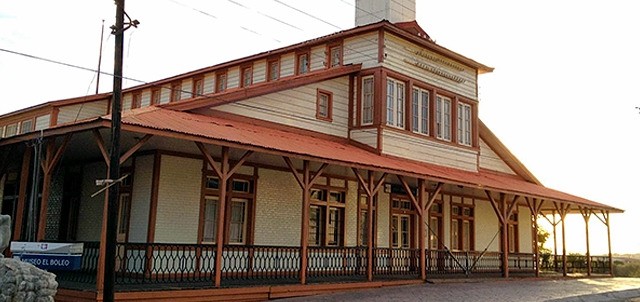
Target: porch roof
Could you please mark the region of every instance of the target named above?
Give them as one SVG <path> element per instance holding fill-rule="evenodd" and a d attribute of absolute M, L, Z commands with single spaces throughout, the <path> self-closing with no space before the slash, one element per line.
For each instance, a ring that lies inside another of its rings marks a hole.
<path fill-rule="evenodd" d="M 395 173 L 474 188 L 549 200 L 564 202 L 587 208 L 615 212 L 623 212 L 623 210 L 539 185 L 508 174 L 482 170 L 474 172 L 382 155 L 367 150 L 349 143 L 347 139 L 312 136 L 283 129 L 278 129 L 231 119 L 165 109 L 153 106 L 128 112 L 122 116 L 123 129 L 131 128 L 132 131 L 145 132 L 145 128 L 156 134 L 158 130 L 168 133 L 187 135 L 183 138 L 212 140 L 221 144 L 282 155 L 293 154 L 306 159 L 313 159 L 335 164 Z"/>

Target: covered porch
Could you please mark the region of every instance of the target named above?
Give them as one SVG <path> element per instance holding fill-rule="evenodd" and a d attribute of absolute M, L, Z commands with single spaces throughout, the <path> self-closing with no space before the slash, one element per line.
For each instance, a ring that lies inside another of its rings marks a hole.
<path fill-rule="evenodd" d="M 121 299 L 141 299 L 175 290 L 199 290 L 198 295 L 238 295 L 275 297 L 335 290 L 351 286 L 363 287 L 420 282 L 433 278 L 538 276 L 542 269 L 560 267 L 564 276 L 585 264 L 587 273 L 611 273 L 611 255 L 596 259 L 588 253 L 582 262 L 568 260 L 566 253 L 551 265 L 542 262 L 537 255 L 537 217 L 558 213 L 564 233 L 564 218 L 571 213 L 598 217 L 609 229 L 609 214 L 619 210 L 507 176 L 487 171 L 471 172 L 419 163 L 385 156 L 336 140 L 269 128 L 232 120 L 158 110 L 123 117 L 123 174 L 130 173 L 134 180 L 123 190 L 130 197 L 121 199 L 120 231 L 121 238 L 117 246 L 116 289 Z M 41 170 L 42 185 L 37 187 L 40 198 L 37 223 L 29 226 L 27 218 L 16 215 L 15 239 L 28 239 L 32 229 L 37 241 L 83 241 L 84 247 L 81 271 L 57 272 L 62 291 L 59 300 L 84 297 L 94 301 L 101 297 L 104 258 L 105 215 L 83 217 L 83 213 L 104 213 L 104 194 L 88 202 L 85 198 L 100 188 L 83 185 L 73 188 L 73 180 L 88 183 L 107 176 L 108 147 L 103 138 L 110 124 L 109 120 L 101 118 L 43 131 L 42 163 L 35 163 Z M 29 196 L 28 189 L 34 163 L 33 148 L 24 148 L 16 213 L 25 213 Z M 3 142 L 7 146 L 38 138 L 38 134 L 19 136 Z M 236 209 L 242 209 L 246 216 L 242 226 L 234 229 Z M 181 214 L 191 209 L 184 199 L 194 195 L 196 213 L 192 215 Z M 217 211 L 207 212 L 208 204 L 215 204 Z M 82 176 L 73 175 L 81 166 Z"/>

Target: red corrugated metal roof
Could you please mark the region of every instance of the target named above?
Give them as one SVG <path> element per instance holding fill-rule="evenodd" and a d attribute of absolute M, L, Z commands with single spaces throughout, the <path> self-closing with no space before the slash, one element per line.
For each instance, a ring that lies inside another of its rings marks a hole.
<path fill-rule="evenodd" d="M 522 180 L 514 176 L 482 170 L 478 172 L 468 171 L 380 155 L 350 144 L 346 140 L 331 140 L 239 121 L 153 107 L 148 107 L 124 114 L 122 118 L 123 124 L 190 135 L 254 147 L 322 159 L 354 166 L 362 166 L 419 175 L 436 180 L 449 181 L 455 184 L 463 184 L 471 188 L 494 190 L 566 202 L 618 212 L 622 210 Z"/>

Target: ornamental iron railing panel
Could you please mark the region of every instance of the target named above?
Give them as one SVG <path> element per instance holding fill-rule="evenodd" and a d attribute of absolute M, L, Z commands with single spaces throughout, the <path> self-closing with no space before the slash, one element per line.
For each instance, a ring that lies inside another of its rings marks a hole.
<path fill-rule="evenodd" d="M 396 275 L 415 276 L 420 275 L 419 262 L 419 249 L 382 248 L 374 248 L 374 265 L 373 269 L 374 275 Z"/>
<path fill-rule="evenodd" d="M 316 279 L 342 279 L 352 277 L 355 279 L 360 279 L 367 274 L 367 247 L 309 247 L 308 253 L 307 272 L 309 278 Z"/>

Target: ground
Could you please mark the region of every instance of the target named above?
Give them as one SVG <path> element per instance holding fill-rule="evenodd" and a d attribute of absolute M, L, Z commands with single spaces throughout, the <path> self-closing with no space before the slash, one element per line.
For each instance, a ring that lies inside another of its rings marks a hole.
<path fill-rule="evenodd" d="M 590 279 L 521 279 L 499 280 L 478 280 L 447 282 L 439 282 L 416 285 L 380 288 L 289 299 L 281 300 L 289 302 L 351 301 L 485 301 L 489 302 L 510 301 L 625 301 L 640 302 L 640 278 L 594 278 Z"/>

